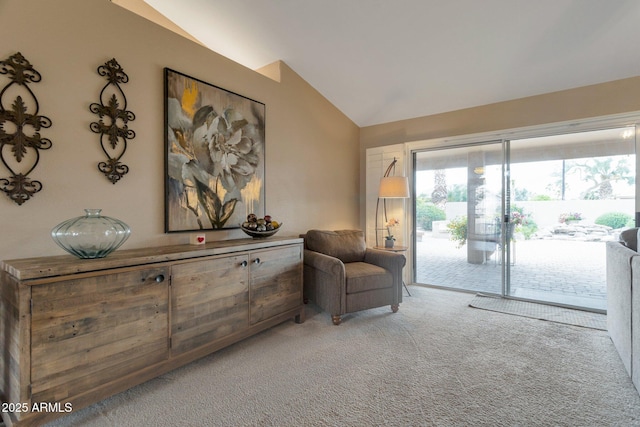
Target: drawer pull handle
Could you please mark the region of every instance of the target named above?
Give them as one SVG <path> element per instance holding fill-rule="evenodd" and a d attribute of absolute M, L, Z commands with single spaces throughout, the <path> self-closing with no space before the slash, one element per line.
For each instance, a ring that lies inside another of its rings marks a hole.
<path fill-rule="evenodd" d="M 157 276 L 156 275 L 155 281 L 158 283 L 160 283 L 164 281 L 165 280 L 165 276 L 161 274 Z"/>
<path fill-rule="evenodd" d="M 248 263 L 246 260 L 243 261 L 239 264 L 243 267 L 247 267 Z"/>
<path fill-rule="evenodd" d="M 260 258 L 256 258 L 253 262 L 255 263 L 253 264 L 260 264 L 261 260 L 260 262 Z"/>

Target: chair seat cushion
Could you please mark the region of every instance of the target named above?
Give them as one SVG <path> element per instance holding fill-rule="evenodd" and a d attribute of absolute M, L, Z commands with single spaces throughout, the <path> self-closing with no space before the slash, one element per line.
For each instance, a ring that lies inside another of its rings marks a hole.
<path fill-rule="evenodd" d="M 346 287 L 346 293 L 351 294 L 378 289 L 388 288 L 393 286 L 393 277 L 389 271 L 381 267 L 375 265 L 362 262 L 345 263 Z"/>

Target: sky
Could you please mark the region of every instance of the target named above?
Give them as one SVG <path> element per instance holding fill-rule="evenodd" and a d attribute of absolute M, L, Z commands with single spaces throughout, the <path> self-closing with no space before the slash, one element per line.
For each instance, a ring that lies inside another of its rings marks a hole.
<path fill-rule="evenodd" d="M 561 178 L 562 160 L 555 160 L 551 161 L 520 163 L 511 165 L 511 178 L 512 188 L 519 190 L 526 189 L 530 194 L 541 195 L 547 195 L 554 199 L 560 199 L 559 192 L 553 190 L 553 184 L 558 183 Z M 571 200 L 580 199 L 582 193 L 593 184 L 586 181 L 577 173 L 566 173 L 565 178 L 565 200 Z M 416 176 L 416 193 L 430 195 L 433 190 L 433 171 L 417 171 Z M 466 186 L 467 180 L 467 168 L 451 168 L 446 170 L 447 182 L 447 188 L 451 189 L 456 184 Z M 496 193 L 500 193 L 501 189 L 500 166 L 488 167 L 485 172 L 486 182 Z M 635 186 L 617 182 L 614 186 L 614 193 L 618 196 L 627 197 L 635 195 Z M 627 157 L 630 165 L 635 164 L 635 156 L 614 156 L 618 158 Z"/>

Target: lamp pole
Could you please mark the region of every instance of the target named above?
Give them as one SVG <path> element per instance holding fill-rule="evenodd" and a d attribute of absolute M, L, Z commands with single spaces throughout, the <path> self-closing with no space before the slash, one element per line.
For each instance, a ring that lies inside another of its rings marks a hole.
<path fill-rule="evenodd" d="M 378 223 L 380 199 L 383 198 L 383 210 L 384 220 L 386 223 L 387 219 L 386 198 L 406 198 L 410 196 L 409 193 L 408 182 L 406 177 L 399 177 L 391 176 L 392 170 L 395 175 L 395 166 L 398 160 L 394 157 L 392 162 L 389 165 L 380 181 L 379 193 L 376 206 L 375 221 L 376 246 L 379 246 L 378 233 L 379 230 Z"/>
<path fill-rule="evenodd" d="M 379 196 L 377 200 L 376 210 L 375 217 L 375 228 L 376 242 L 376 246 L 379 246 L 378 234 L 379 228 L 378 229 L 379 206 L 381 197 Z M 393 170 L 395 174 L 395 165 L 397 162 L 397 160 L 394 156 L 393 160 L 387 168 L 384 174 L 383 173 L 383 178 L 387 178 L 392 170 Z M 387 220 L 386 203 L 386 198 L 383 198 L 383 208 L 384 222 L 388 221 Z"/>

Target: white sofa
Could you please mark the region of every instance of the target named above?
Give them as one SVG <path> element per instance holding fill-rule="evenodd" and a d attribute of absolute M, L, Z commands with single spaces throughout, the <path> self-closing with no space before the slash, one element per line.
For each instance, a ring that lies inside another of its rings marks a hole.
<path fill-rule="evenodd" d="M 640 255 L 638 251 L 638 228 L 631 228 L 620 233 L 619 242 L 607 242 L 606 253 L 607 309 L 607 328 L 610 336 L 636 389 L 640 392 Z"/>

